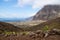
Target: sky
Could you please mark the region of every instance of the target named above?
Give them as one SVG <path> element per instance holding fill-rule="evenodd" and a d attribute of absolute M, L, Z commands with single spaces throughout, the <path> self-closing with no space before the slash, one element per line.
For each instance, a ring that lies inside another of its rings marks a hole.
<path fill-rule="evenodd" d="M 60 5 L 60 0 L 0 0 L 0 18 L 26 18 L 34 15 L 42 8 L 46 5 L 52 4 L 50 5 L 52 5 L 56 4 L 57 6 L 57 4 Z"/>

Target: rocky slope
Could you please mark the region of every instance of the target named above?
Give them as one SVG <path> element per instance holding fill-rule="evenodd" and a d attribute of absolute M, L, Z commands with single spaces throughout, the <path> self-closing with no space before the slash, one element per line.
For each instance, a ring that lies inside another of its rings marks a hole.
<path fill-rule="evenodd" d="M 0 34 L 0 40 L 60 40 L 60 30 L 51 30 L 46 33 L 42 32 L 44 31 L 38 30 L 34 32 L 30 32 L 29 34 L 25 34 L 25 35 L 20 34 L 12 35 L 14 34 L 10 35 L 4 36 L 6 35 L 2 36 Z M 47 36 L 45 35 L 48 34 Z"/>
<path fill-rule="evenodd" d="M 60 5 L 45 5 L 42 9 L 38 11 L 36 15 L 34 16 L 32 20 L 48 20 L 53 19 L 59 17 L 60 17 Z"/>

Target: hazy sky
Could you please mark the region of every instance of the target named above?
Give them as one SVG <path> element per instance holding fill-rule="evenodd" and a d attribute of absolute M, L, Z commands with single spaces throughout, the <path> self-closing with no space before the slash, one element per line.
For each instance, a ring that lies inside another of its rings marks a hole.
<path fill-rule="evenodd" d="M 24 18 L 29 17 L 35 15 L 37 11 L 39 11 L 44 5 L 51 4 L 59 4 L 60 6 L 60 0 L 0 0 L 0 18 Z"/>

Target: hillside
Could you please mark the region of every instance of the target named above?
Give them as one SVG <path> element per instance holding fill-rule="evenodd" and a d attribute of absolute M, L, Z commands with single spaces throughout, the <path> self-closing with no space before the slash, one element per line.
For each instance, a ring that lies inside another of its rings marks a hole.
<path fill-rule="evenodd" d="M 22 29 L 15 26 L 11 24 L 3 22 L 0 22 L 0 32 L 8 31 L 17 32 L 22 30 Z"/>
<path fill-rule="evenodd" d="M 45 28 L 43 27 L 48 27 L 50 29 L 56 28 L 60 29 L 60 17 L 52 20 L 49 20 L 46 22 L 33 26 L 28 29 L 29 30 L 33 31 L 34 30 L 39 30 Z"/>
<path fill-rule="evenodd" d="M 45 5 L 42 9 L 37 12 L 36 15 L 34 15 L 32 20 L 50 20 L 55 18 L 60 17 L 60 5 Z"/>

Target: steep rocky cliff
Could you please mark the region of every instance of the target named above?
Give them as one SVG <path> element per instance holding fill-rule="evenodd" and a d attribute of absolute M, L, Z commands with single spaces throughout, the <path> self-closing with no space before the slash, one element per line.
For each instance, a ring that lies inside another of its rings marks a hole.
<path fill-rule="evenodd" d="M 42 9 L 38 11 L 36 15 L 35 14 L 32 20 L 48 20 L 53 19 L 59 17 L 60 17 L 60 5 L 45 5 Z"/>

